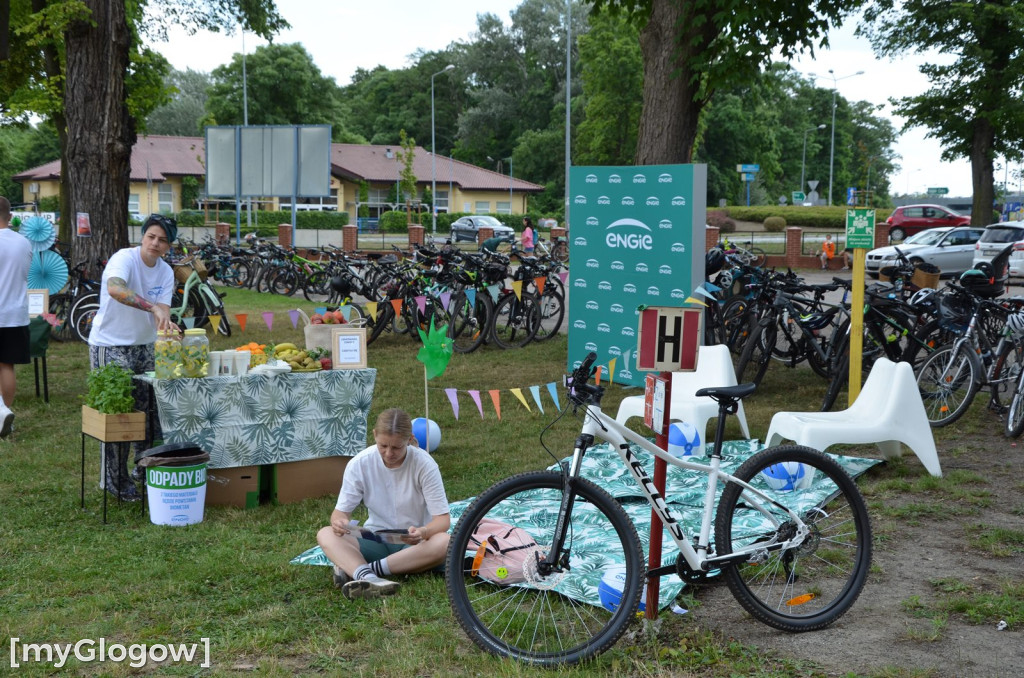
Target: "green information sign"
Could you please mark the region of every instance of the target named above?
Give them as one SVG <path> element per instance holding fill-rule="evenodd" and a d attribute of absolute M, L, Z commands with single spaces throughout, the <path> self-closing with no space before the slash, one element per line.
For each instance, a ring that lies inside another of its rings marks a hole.
<path fill-rule="evenodd" d="M 801 205 L 806 200 L 806 196 L 804 192 L 800 191 L 793 191 L 792 194 L 792 201 L 794 205 Z"/>
<path fill-rule="evenodd" d="M 847 210 L 846 233 L 846 248 L 854 248 L 873 249 L 875 245 L 875 209 L 853 209 Z"/>
<path fill-rule="evenodd" d="M 944 195 L 948 194 L 949 190 L 947 187 L 930 187 L 926 190 L 928 195 Z"/>

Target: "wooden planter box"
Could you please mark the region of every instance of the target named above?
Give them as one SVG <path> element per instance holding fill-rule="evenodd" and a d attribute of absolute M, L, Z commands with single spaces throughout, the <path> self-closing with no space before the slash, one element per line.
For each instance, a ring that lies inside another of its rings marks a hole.
<path fill-rule="evenodd" d="M 82 405 L 82 432 L 103 442 L 120 442 L 144 440 L 146 431 L 146 414 L 142 412 L 135 412 L 128 414 L 104 414 L 92 408 Z"/>

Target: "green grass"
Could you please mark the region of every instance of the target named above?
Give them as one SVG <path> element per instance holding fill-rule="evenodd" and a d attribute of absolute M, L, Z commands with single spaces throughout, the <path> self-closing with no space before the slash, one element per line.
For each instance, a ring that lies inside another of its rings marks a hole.
<path fill-rule="evenodd" d="M 818 675 L 812 667 L 764 655 L 705 628 L 701 618 L 714 619 L 714 612 L 692 603 L 690 616 L 666 615 L 657 634 L 624 640 L 602 657 L 582 667 L 543 671 L 491 658 L 472 645 L 458 627 L 448 605 L 443 578 L 408 578 L 400 595 L 388 600 L 348 602 L 331 586 L 328 569 L 289 565 L 289 559 L 314 544 L 316 530 L 327 522 L 335 497 L 324 497 L 282 506 L 264 505 L 254 509 L 208 508 L 202 524 L 180 528 L 151 525 L 136 505 L 110 506 L 110 524 L 101 524 L 96 443 L 87 444 L 86 510 L 79 509 L 80 407 L 89 362 L 85 345 L 54 343 L 49 352 L 50 404 L 34 397 L 31 365 L 18 367 L 15 434 L 0 443 L 0 506 L 0 635 L 40 643 L 104 638 L 119 643 L 191 642 L 211 638 L 213 667 L 203 675 L 288 675 L 318 673 L 353 676 L 492 675 L 703 675 Z M 543 385 L 560 379 L 566 365 L 566 342 L 562 338 L 516 351 L 485 350 L 453 357 L 447 373 L 429 384 L 430 416 L 439 423 L 444 438 L 437 454 L 450 500 L 466 499 L 512 473 L 543 467 L 570 453 L 580 420 L 566 415 L 544 432 L 556 416 Z M 415 359 L 416 345 L 408 338 L 386 336 L 369 348 L 369 362 L 378 372 L 370 423 L 385 408 L 399 406 L 418 417 L 424 410 L 423 368 Z M 293 328 L 285 311 L 300 306 L 309 313 L 314 303 L 229 289 L 225 302 L 236 333 L 232 338 L 211 337 L 212 349 L 227 349 L 249 341 L 303 342 L 302 327 Z M 809 370 L 792 371 L 773 365 L 760 391 L 745 407 L 753 435 L 765 435 L 771 415 L 778 409 L 815 410 L 825 387 Z M 881 495 L 907 490 L 924 501 L 934 493 L 916 459 L 871 472 L 865 486 Z M 455 420 L 442 388 L 479 389 L 484 393 L 484 419 L 463 392 L 460 420 Z M 127 666 L 72 665 L 86 675 L 128 675 Z M 603 403 L 614 414 L 622 397 L 640 392 L 612 385 Z M 173 675 L 195 675 L 195 666 L 167 665 L 146 670 Z M 502 389 L 502 417 L 499 422 L 485 394 L 488 389 Z M 540 383 L 546 412 L 540 415 L 525 389 Z M 1020 549 L 1019 535 L 994 535 L 1007 549 Z M 533 410 L 528 412 L 507 390 L 522 387 Z M 259 313 L 276 311 L 273 332 L 267 329 Z M 41 665 L 26 665 L 24 675 L 53 674 Z M 248 312 L 248 331 L 240 333 L 234 317 Z M 731 421 L 726 437 L 739 438 L 739 426 Z"/>

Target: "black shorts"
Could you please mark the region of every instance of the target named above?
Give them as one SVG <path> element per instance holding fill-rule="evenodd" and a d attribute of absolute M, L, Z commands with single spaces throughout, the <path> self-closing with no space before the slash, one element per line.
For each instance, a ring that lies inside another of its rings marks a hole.
<path fill-rule="evenodd" d="M 0 327 L 0 363 L 13 364 L 26 364 L 30 362 L 30 340 L 29 325 L 17 327 Z"/>

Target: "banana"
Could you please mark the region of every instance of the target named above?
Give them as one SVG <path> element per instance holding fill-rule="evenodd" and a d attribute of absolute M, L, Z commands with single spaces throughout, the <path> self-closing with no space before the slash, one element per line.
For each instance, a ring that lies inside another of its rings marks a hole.
<path fill-rule="evenodd" d="M 279 356 L 283 353 L 287 351 L 298 351 L 298 347 L 293 343 L 286 342 L 276 345 L 275 350 L 275 356 Z"/>

